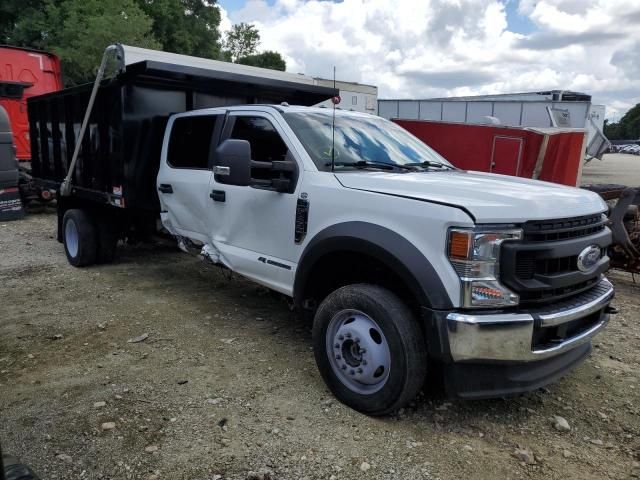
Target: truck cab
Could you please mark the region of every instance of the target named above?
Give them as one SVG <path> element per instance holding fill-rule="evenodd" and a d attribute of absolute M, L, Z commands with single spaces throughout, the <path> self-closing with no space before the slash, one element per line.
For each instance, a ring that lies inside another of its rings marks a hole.
<path fill-rule="evenodd" d="M 313 342 L 316 361 L 324 380 L 339 399 L 358 410 L 375 415 L 390 413 L 410 401 L 423 385 L 428 368 L 441 371 L 448 394 L 464 398 L 480 398 L 509 395 L 535 389 L 567 373 L 590 353 L 590 339 L 608 323 L 613 287 L 603 275 L 608 266 L 607 248 L 612 241 L 604 213 L 607 207 L 598 195 L 579 189 L 519 178 L 459 170 L 402 128 L 382 118 L 339 110 L 291 106 L 284 104 L 213 108 L 173 115 L 168 121 L 157 179 L 162 224 L 183 246 L 196 247 L 206 258 L 292 299 L 298 308 L 313 315 Z"/>

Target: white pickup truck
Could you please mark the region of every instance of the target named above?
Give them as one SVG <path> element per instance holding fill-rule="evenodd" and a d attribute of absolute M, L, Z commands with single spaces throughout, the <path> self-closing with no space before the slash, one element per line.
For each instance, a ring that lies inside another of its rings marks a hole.
<path fill-rule="evenodd" d="M 108 181 L 77 170 L 72 192 L 59 198 L 59 235 L 70 263 L 78 267 L 111 260 L 118 238 L 127 238 L 155 221 L 155 215 L 133 207 L 159 197 L 158 211 L 163 228 L 176 238 L 182 249 L 196 249 L 206 259 L 291 298 L 296 307 L 313 315 L 313 347 L 318 368 L 331 391 L 345 404 L 371 415 L 389 414 L 411 401 L 425 383 L 427 370 L 438 371 L 448 395 L 469 398 L 501 396 L 533 390 L 560 377 L 584 360 L 591 350 L 590 339 L 607 325 L 614 289 L 604 276 L 609 264 L 607 249 L 612 239 L 604 214 L 608 208 L 598 195 L 584 190 L 512 177 L 459 170 L 396 124 L 370 115 L 323 108 L 257 104 L 201 109 L 172 115 L 135 131 L 140 144 L 144 144 L 143 131 L 163 131 L 152 174 L 135 173 L 136 179 L 150 179 L 152 190 L 122 185 L 114 166 Z M 38 151 L 46 123 L 32 123 L 36 171 L 59 186 L 62 175 L 55 176 Z M 136 166 L 131 160 L 121 174 L 132 176 Z M 47 158 L 56 158 L 55 143 Z M 137 158 L 156 148 L 150 145 Z M 98 146 L 95 159 L 105 154 Z M 147 91 L 141 98 L 151 105 Z"/>
<path fill-rule="evenodd" d="M 430 362 L 442 364 L 450 392 L 466 397 L 483 397 L 516 393 L 538 387 L 566 372 L 588 354 L 590 338 L 605 326 L 613 288 L 602 275 L 609 263 L 605 252 L 611 238 L 603 214 L 607 207 L 599 196 L 583 190 L 511 177 L 457 170 L 434 151 L 391 122 L 364 114 L 335 111 L 335 129 L 332 110 L 289 106 L 246 106 L 195 111 L 171 117 L 167 126 L 157 183 L 160 194 L 162 224 L 183 244 L 200 245 L 203 256 L 269 288 L 293 298 L 297 306 L 314 312 L 313 340 L 316 362 L 326 382 L 339 399 L 358 410 L 373 414 L 392 412 L 411 400 L 422 387 Z M 212 169 L 207 168 L 212 134 L 216 132 Z"/>

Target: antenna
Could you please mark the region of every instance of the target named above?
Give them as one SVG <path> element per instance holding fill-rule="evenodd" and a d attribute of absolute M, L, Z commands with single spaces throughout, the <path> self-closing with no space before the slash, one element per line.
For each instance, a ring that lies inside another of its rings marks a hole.
<path fill-rule="evenodd" d="M 335 96 L 332 100 L 333 107 L 332 118 L 332 136 L 331 159 L 331 172 L 334 172 L 335 166 L 335 114 L 337 99 Z M 335 91 L 336 85 L 336 68 L 334 64 L 333 71 L 333 87 Z"/>

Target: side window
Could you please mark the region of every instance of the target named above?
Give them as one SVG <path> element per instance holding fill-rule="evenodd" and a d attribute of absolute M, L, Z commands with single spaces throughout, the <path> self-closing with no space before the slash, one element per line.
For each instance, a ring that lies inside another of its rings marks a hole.
<path fill-rule="evenodd" d="M 288 150 L 287 146 L 269 120 L 261 117 L 246 117 L 240 116 L 235 118 L 235 122 L 231 134 L 229 138 L 247 140 L 251 146 L 252 161 L 271 162 L 277 160 L 284 160 Z"/>
<path fill-rule="evenodd" d="M 266 118 L 254 116 L 235 116 L 229 138 L 249 141 L 251 149 L 251 186 L 281 192 L 294 193 L 298 172 L 296 163 L 290 153 L 286 144 L 271 122 Z"/>
<path fill-rule="evenodd" d="M 167 160 L 169 165 L 174 168 L 201 169 L 208 169 L 209 156 L 217 115 L 208 115 L 206 116 L 188 116 L 178 118 L 174 121 L 169 142 Z"/>

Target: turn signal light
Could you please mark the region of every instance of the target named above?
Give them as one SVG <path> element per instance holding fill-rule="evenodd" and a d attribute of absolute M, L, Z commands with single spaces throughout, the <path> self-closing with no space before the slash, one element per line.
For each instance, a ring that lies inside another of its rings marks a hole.
<path fill-rule="evenodd" d="M 465 259 L 469 258 L 470 248 L 471 248 L 472 234 L 471 232 L 455 231 L 451 231 L 449 238 L 449 254 L 450 258 Z"/>

